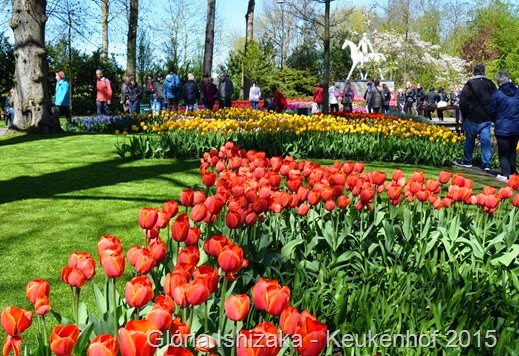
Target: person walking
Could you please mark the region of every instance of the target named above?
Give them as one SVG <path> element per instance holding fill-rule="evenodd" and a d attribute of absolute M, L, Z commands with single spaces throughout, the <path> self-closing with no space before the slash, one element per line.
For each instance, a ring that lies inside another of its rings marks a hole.
<path fill-rule="evenodd" d="M 110 107 L 111 103 L 112 95 L 111 81 L 104 77 L 103 70 L 99 69 L 95 71 L 97 80 L 96 83 L 96 92 L 97 90 L 96 99 L 97 115 L 102 115 L 103 113 L 109 116 L 112 115 L 112 111 Z"/>
<path fill-rule="evenodd" d="M 186 108 L 186 112 L 191 111 L 198 110 L 198 101 L 200 98 L 200 92 L 196 83 L 194 75 L 192 73 L 188 73 L 188 81 L 184 84 L 183 89 L 183 97 L 185 104 Z"/>
<path fill-rule="evenodd" d="M 256 82 L 252 82 L 252 85 L 249 92 L 249 101 L 251 102 L 251 106 L 253 110 L 258 110 L 258 107 L 259 101 L 261 97 L 261 89 L 256 84 Z"/>
<path fill-rule="evenodd" d="M 204 108 L 208 110 L 213 110 L 213 108 L 217 98 L 218 89 L 214 83 L 212 77 L 208 77 L 210 78 L 207 78 L 203 86 L 202 93 L 203 91 L 203 100 Z"/>
<path fill-rule="evenodd" d="M 436 104 L 437 100 L 437 94 L 436 94 L 434 86 L 430 86 L 429 91 L 425 96 L 425 106 L 429 120 L 432 120 L 432 112 L 437 108 Z"/>
<path fill-rule="evenodd" d="M 6 115 L 5 119 L 5 123 L 8 128 L 13 124 L 14 120 L 14 103 L 15 89 L 11 88 L 7 97 L 4 104 L 4 111 Z"/>
<path fill-rule="evenodd" d="M 275 106 L 275 111 L 278 113 L 283 113 L 287 109 L 288 105 L 286 98 L 283 95 L 275 85 L 274 84 L 271 88 L 271 89 L 273 93 L 273 102 Z"/>
<path fill-rule="evenodd" d="M 313 102 L 316 104 L 316 108 L 315 113 L 319 113 L 322 112 L 322 108 L 324 92 L 324 84 L 321 82 L 314 90 Z"/>
<path fill-rule="evenodd" d="M 140 114 L 140 104 L 142 97 L 142 89 L 140 85 L 136 81 L 134 76 L 130 74 L 129 79 L 129 83 L 127 87 L 127 92 L 126 96 L 128 97 L 130 109 L 130 115 L 136 114 Z"/>
<path fill-rule="evenodd" d="M 129 83 L 129 75 L 125 75 L 125 80 L 121 87 L 121 95 L 120 104 L 122 105 L 124 114 L 129 114 L 130 110 L 129 100 L 127 96 L 127 92 Z"/>
<path fill-rule="evenodd" d="M 445 108 L 448 104 L 448 96 L 444 91 L 444 90 L 441 86 L 438 90 L 436 101 L 437 101 L 437 109 L 441 108 Z M 444 121 L 444 115 L 442 110 L 437 110 L 437 113 L 439 121 L 442 122 Z"/>
<path fill-rule="evenodd" d="M 344 88 L 342 92 L 342 98 L 341 102 L 343 106 L 343 112 L 352 112 L 352 108 L 353 100 L 355 96 L 354 90 L 349 80 L 347 80 Z"/>
<path fill-rule="evenodd" d="M 72 123 L 70 109 L 70 97 L 69 93 L 70 87 L 68 82 L 65 77 L 64 71 L 58 71 L 55 76 L 57 82 L 55 92 L 55 98 L 54 103 L 59 111 L 59 115 L 65 116 L 67 123 L 70 124 Z"/>
<path fill-rule="evenodd" d="M 219 108 L 229 107 L 228 108 L 232 107 L 232 96 L 234 92 L 234 86 L 232 80 L 228 77 L 226 73 L 220 73 L 220 80 L 218 88 L 218 92 L 217 94 L 219 102 Z"/>
<path fill-rule="evenodd" d="M 492 148 L 490 131 L 492 124 L 489 112 L 490 102 L 490 98 L 496 89 L 496 85 L 485 76 L 485 66 L 482 64 L 476 64 L 473 71 L 474 75 L 463 87 L 459 100 L 459 104 L 464 120 L 463 126 L 466 139 L 464 145 L 464 154 L 463 159 L 454 161 L 454 165 L 462 167 L 472 167 L 472 161 L 476 137 L 478 134 L 481 145 L 483 170 L 490 172 L 491 168 Z"/>
<path fill-rule="evenodd" d="M 164 107 L 164 84 L 162 72 L 157 74 L 157 80 L 152 84 L 154 85 L 153 94 L 152 111 L 154 115 L 156 115 L 160 114 L 160 113 Z"/>
<path fill-rule="evenodd" d="M 335 85 L 335 82 L 332 81 L 330 86 L 329 89 L 328 87 L 330 112 L 338 112 L 339 110 L 339 103 L 338 99 L 339 97 L 339 93 L 338 89 Z"/>
<path fill-rule="evenodd" d="M 489 113 L 491 118 L 495 124 L 495 136 L 496 136 L 501 173 L 495 177 L 503 181 L 508 181 L 511 174 L 517 173 L 517 147 L 519 140 L 519 90 L 510 80 L 510 75 L 505 71 L 499 71 L 496 76 L 497 83 L 500 88 L 491 95 Z"/>
<path fill-rule="evenodd" d="M 380 82 L 377 78 L 377 80 L 375 80 L 374 85 L 371 91 L 371 100 L 370 102 L 373 114 L 374 113 L 380 113 L 381 109 L 383 106 L 384 101 L 384 97 L 383 92 L 380 86 Z"/>
<path fill-rule="evenodd" d="M 179 77 L 177 73 L 177 66 L 172 66 L 169 73 L 166 77 L 164 83 L 163 95 L 167 106 L 167 110 L 171 112 L 172 111 L 177 111 L 178 107 L 181 90 L 181 82 Z"/>

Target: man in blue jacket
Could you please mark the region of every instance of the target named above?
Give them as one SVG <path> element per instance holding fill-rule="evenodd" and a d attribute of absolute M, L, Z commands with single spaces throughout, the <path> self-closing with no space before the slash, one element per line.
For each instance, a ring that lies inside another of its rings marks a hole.
<path fill-rule="evenodd" d="M 68 82 L 65 77 L 64 71 L 60 71 L 56 73 L 56 82 L 57 80 L 55 95 L 55 99 L 54 103 L 59 110 L 59 115 L 64 116 L 69 124 L 71 124 L 70 104 L 69 91 L 70 87 Z"/>
<path fill-rule="evenodd" d="M 172 66 L 170 72 L 166 77 L 164 83 L 164 99 L 166 103 L 167 107 L 167 111 L 177 111 L 178 107 L 181 90 L 181 82 L 179 77 L 177 73 L 177 68 L 174 66 Z"/>
<path fill-rule="evenodd" d="M 495 124 L 495 135 L 497 140 L 498 152 L 501 169 L 501 174 L 495 178 L 504 181 L 508 181 L 509 176 L 517 172 L 517 153 L 516 151 L 519 140 L 519 90 L 510 80 L 509 74 L 505 71 L 499 71 L 496 76 L 499 89 L 492 95 L 490 103 L 490 115 Z"/>
<path fill-rule="evenodd" d="M 459 105 L 464 121 L 463 126 L 466 138 L 464 145 L 464 156 L 462 160 L 454 161 L 455 165 L 463 167 L 472 167 L 473 152 L 475 147 L 475 139 L 478 134 L 481 145 L 483 170 L 491 173 L 491 168 L 492 148 L 490 130 L 492 125 L 492 121 L 489 114 L 490 98 L 496 89 L 495 84 L 485 76 L 485 66 L 482 64 L 476 64 L 474 68 L 474 77 L 469 80 L 463 88 L 459 100 Z"/>

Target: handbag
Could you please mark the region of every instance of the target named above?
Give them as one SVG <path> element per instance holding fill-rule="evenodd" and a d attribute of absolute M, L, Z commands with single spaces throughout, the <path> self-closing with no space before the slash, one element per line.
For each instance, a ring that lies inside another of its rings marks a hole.
<path fill-rule="evenodd" d="M 437 108 L 442 108 L 447 107 L 447 102 L 442 100 L 437 103 Z"/>
<path fill-rule="evenodd" d="M 318 113 L 320 112 L 318 104 L 315 102 L 312 103 L 312 109 L 311 107 L 312 113 Z"/>

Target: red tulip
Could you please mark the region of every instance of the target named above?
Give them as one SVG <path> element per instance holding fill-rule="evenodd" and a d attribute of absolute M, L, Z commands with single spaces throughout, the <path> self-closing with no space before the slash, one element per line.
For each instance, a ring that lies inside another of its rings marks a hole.
<path fill-rule="evenodd" d="M 252 289 L 253 300 L 255 305 L 258 310 L 266 312 L 274 316 L 278 316 L 288 306 L 290 298 L 290 290 L 287 286 L 281 287 L 277 280 L 268 280 L 261 278 Z"/>
<path fill-rule="evenodd" d="M 167 255 L 167 247 L 165 243 L 159 239 L 156 240 L 150 243 L 149 248 L 150 253 L 153 259 L 155 260 L 156 264 L 158 264 L 164 260 L 166 260 L 165 259 Z"/>
<path fill-rule="evenodd" d="M 152 300 L 153 296 L 153 292 L 152 283 L 147 276 L 140 276 L 134 278 L 126 284 L 125 294 L 125 298 L 128 305 L 135 308 L 141 308 L 147 304 Z"/>
<path fill-rule="evenodd" d="M 158 210 L 155 208 L 143 208 L 140 210 L 139 217 L 139 224 L 142 229 L 144 229 L 148 230 L 154 227 L 158 219 Z"/>
<path fill-rule="evenodd" d="M 166 228 L 169 224 L 170 219 L 169 214 L 161 210 L 162 211 L 158 211 L 158 217 L 154 227 L 153 228 L 153 229 L 157 229 L 155 230 Z"/>
<path fill-rule="evenodd" d="M 295 334 L 301 336 L 302 344 L 297 349 L 299 355 L 306 356 L 318 356 L 325 349 L 327 341 L 327 326 L 319 321 L 307 311 L 303 311 L 301 314 L 301 319 L 299 325 L 296 329 Z"/>
<path fill-rule="evenodd" d="M 187 238 L 189 231 L 190 226 L 189 223 L 189 217 L 184 213 L 178 216 L 172 226 L 171 231 L 172 238 L 177 242 L 183 242 Z"/>
<path fill-rule="evenodd" d="M 519 194 L 516 194 L 513 199 L 512 204 L 517 208 L 519 208 Z"/>
<path fill-rule="evenodd" d="M 177 345 L 186 344 L 190 335 L 190 328 L 187 324 L 183 323 L 179 317 L 178 317 L 174 319 L 173 318 L 172 324 L 170 330 L 171 339 L 175 345 Z"/>
<path fill-rule="evenodd" d="M 406 181 L 403 171 L 398 169 L 395 169 L 393 172 L 392 177 L 392 181 L 396 184 L 401 185 L 399 186 L 404 186 Z"/>
<path fill-rule="evenodd" d="M 195 346 L 196 350 L 203 353 L 207 353 L 217 348 L 216 340 L 215 338 L 211 336 L 206 334 L 202 334 L 195 339 Z"/>
<path fill-rule="evenodd" d="M 188 230 L 188 235 L 184 243 L 187 246 L 197 246 L 198 244 L 199 238 L 200 240 L 201 231 L 199 228 L 195 227 L 190 227 L 189 232 Z"/>
<path fill-rule="evenodd" d="M 461 174 L 457 173 L 453 175 L 451 180 L 451 184 L 456 186 L 463 187 L 465 184 L 465 177 Z"/>
<path fill-rule="evenodd" d="M 203 191 L 194 191 L 193 194 L 193 204 L 192 206 L 199 204 L 204 203 L 205 199 L 206 199 L 205 194 Z"/>
<path fill-rule="evenodd" d="M 79 328 L 74 324 L 63 325 L 59 324 L 54 328 L 50 337 L 50 347 L 53 353 L 58 356 L 71 356 L 75 346 L 80 333 Z"/>
<path fill-rule="evenodd" d="M 216 175 L 214 172 L 207 172 L 203 174 L 202 179 L 203 184 L 207 187 L 211 187 L 215 184 L 217 176 Z"/>
<path fill-rule="evenodd" d="M 439 179 L 438 179 L 441 184 L 447 184 L 451 177 L 451 173 L 446 171 L 440 171 L 439 175 Z"/>
<path fill-rule="evenodd" d="M 274 325 L 268 322 L 259 323 L 253 330 L 240 330 L 238 337 L 236 348 L 237 352 L 237 356 L 254 356 L 258 355 L 265 356 L 277 356 L 282 346 L 282 341 L 279 335 L 278 330 Z"/>
<path fill-rule="evenodd" d="M 180 194 L 180 201 L 183 206 L 188 207 L 193 206 L 194 200 L 194 194 L 193 190 L 189 189 L 184 189 Z"/>
<path fill-rule="evenodd" d="M 507 186 L 505 187 L 501 187 L 498 193 L 501 199 L 506 199 L 510 198 L 513 194 L 513 190 L 511 187 Z"/>
<path fill-rule="evenodd" d="M 244 294 L 230 296 L 225 302 L 225 311 L 228 318 L 233 321 L 241 321 L 245 320 L 249 312 L 250 306 L 250 298 Z"/>
<path fill-rule="evenodd" d="M 377 185 L 383 185 L 385 181 L 387 176 L 385 172 L 379 171 L 375 171 L 372 176 L 373 178 L 373 183 Z"/>
<path fill-rule="evenodd" d="M 293 335 L 301 319 L 301 315 L 296 308 L 289 306 L 282 311 L 279 322 L 280 327 L 284 334 L 289 335 Z"/>
<path fill-rule="evenodd" d="M 226 216 L 226 225 L 231 229 L 235 229 L 239 227 L 240 225 L 240 217 L 238 213 L 229 211 Z"/>
<path fill-rule="evenodd" d="M 355 172 L 362 173 L 364 169 L 364 163 L 360 162 L 355 162 L 353 167 L 353 171 Z"/>
<path fill-rule="evenodd" d="M 79 269 L 72 267 L 64 267 L 62 270 L 61 278 L 62 276 L 62 281 L 72 286 L 73 287 L 82 288 L 86 282 L 86 278 L 83 272 Z"/>
<path fill-rule="evenodd" d="M 200 222 L 204 220 L 208 212 L 206 205 L 204 203 L 195 204 L 191 211 L 190 218 L 195 222 Z"/>
<path fill-rule="evenodd" d="M 440 182 L 436 180 L 432 179 L 428 179 L 426 185 L 426 186 L 430 193 L 436 194 L 440 193 L 441 189 Z"/>
<path fill-rule="evenodd" d="M 87 351 L 87 356 L 118 356 L 119 344 L 117 338 L 109 334 L 102 334 L 95 337 L 90 344 Z"/>
<path fill-rule="evenodd" d="M 201 265 L 195 270 L 193 274 L 193 278 L 203 280 L 208 289 L 210 293 L 214 293 L 218 287 L 219 276 L 217 267 L 213 268 L 207 265 Z"/>
<path fill-rule="evenodd" d="M 227 273 L 233 274 L 239 272 L 245 265 L 247 261 L 243 255 L 243 251 L 238 245 L 232 244 L 224 247 L 218 257 L 218 264 L 221 269 Z"/>
<path fill-rule="evenodd" d="M 153 356 L 156 350 L 155 347 L 159 346 L 161 342 L 157 342 L 158 335 L 156 325 L 147 320 L 130 320 L 125 327 L 119 329 L 119 333 L 120 351 L 122 356 Z"/>
<path fill-rule="evenodd" d="M 178 212 L 178 204 L 176 201 L 172 200 L 168 201 L 166 201 L 163 205 L 162 210 L 168 215 L 169 219 L 170 219 L 175 216 Z"/>
<path fill-rule="evenodd" d="M 339 196 L 337 200 L 337 206 L 341 209 L 345 209 L 348 205 L 350 201 L 350 198 L 347 196 Z"/>
<path fill-rule="evenodd" d="M 183 264 L 181 263 L 187 264 L 193 266 L 193 267 L 197 265 L 200 259 L 200 253 L 199 249 L 195 246 L 190 246 L 180 251 L 178 257 L 178 262 L 176 263 Z"/>
<path fill-rule="evenodd" d="M 195 279 L 188 283 L 185 292 L 185 296 L 189 305 L 199 305 L 203 303 L 208 299 L 210 292 L 204 280 L 195 278 Z"/>
<path fill-rule="evenodd" d="M 112 250 L 104 250 L 100 255 L 100 261 L 102 266 L 105 271 L 106 275 L 110 278 L 115 278 L 120 277 L 124 273 L 125 265 L 125 261 L 123 253 Z"/>
<path fill-rule="evenodd" d="M 308 205 L 303 203 L 303 204 L 300 205 L 297 212 L 299 216 L 306 216 L 309 210 L 309 206 Z"/>
<path fill-rule="evenodd" d="M 152 309 L 148 312 L 145 318 L 157 326 L 157 329 L 163 332 L 169 329 L 171 325 L 172 319 L 172 310 L 168 307 L 164 307 L 163 305 L 156 302 Z M 172 305 L 174 311 L 174 302 L 171 300 Z M 172 299 L 170 297 L 167 298 Z"/>
<path fill-rule="evenodd" d="M 122 252 L 122 245 L 120 241 L 117 237 L 109 235 L 105 235 L 99 239 L 97 247 L 98 254 L 101 255 L 102 252 L 106 250 L 111 250 L 120 253 Z"/>
<path fill-rule="evenodd" d="M 186 276 L 179 273 L 169 273 L 168 275 L 167 273 L 164 283 L 164 292 L 173 299 L 174 295 L 175 289 L 179 286 L 187 283 L 187 279 Z"/>

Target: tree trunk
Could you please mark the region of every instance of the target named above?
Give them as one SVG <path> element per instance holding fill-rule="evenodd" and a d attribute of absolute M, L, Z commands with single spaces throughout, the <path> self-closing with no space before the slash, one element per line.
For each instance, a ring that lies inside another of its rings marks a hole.
<path fill-rule="evenodd" d="M 130 74 L 137 75 L 136 70 L 136 61 L 137 39 L 138 17 L 138 11 L 139 0 L 130 0 L 130 6 L 128 26 L 127 47 L 127 63 L 126 74 Z"/>
<path fill-rule="evenodd" d="M 330 62 L 330 4 L 331 0 L 325 0 L 325 13 L 324 36 L 324 57 L 323 80 L 324 84 L 323 101 L 323 106 L 322 110 L 323 114 L 329 114 L 329 90 L 328 92 L 329 84 Z"/>
<path fill-rule="evenodd" d="M 246 56 L 249 42 L 253 39 L 254 16 L 255 0 L 249 0 L 248 5 L 247 12 L 245 16 L 246 22 L 246 37 L 244 49 L 244 56 Z M 242 63 L 242 72 L 240 92 L 240 98 L 244 99 L 248 99 L 249 95 L 250 85 L 250 78 L 246 77 L 244 71 L 244 66 Z"/>
<path fill-rule="evenodd" d="M 208 0 L 207 11 L 206 31 L 205 38 L 205 43 L 203 65 L 203 75 L 207 75 L 211 78 L 212 72 L 213 55 L 214 47 L 215 26 L 216 4 L 216 0 Z"/>
<path fill-rule="evenodd" d="M 45 46 L 45 24 L 47 20 L 46 9 L 47 0 L 12 0 L 12 17 L 9 24 L 13 30 L 15 43 L 14 51 L 15 61 L 15 74 L 14 81 L 16 91 L 14 103 L 15 115 L 11 129 L 19 131 L 24 130 L 31 133 L 49 134 L 63 132 L 60 125 L 58 116 L 51 113 L 51 100 L 49 94 L 48 69 L 47 54 Z"/>
<path fill-rule="evenodd" d="M 108 28 L 109 6 L 109 0 L 102 0 L 101 3 L 101 15 L 102 37 L 102 56 L 106 59 L 108 59 L 109 45 Z"/>

